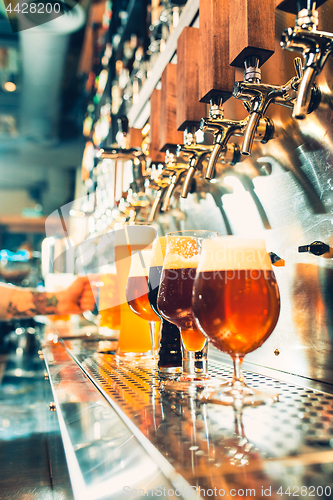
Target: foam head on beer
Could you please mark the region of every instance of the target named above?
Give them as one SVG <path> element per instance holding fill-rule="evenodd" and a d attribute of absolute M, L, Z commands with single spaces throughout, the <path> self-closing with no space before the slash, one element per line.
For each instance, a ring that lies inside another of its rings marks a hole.
<path fill-rule="evenodd" d="M 246 239 L 234 236 L 227 236 L 211 239 L 203 240 L 203 254 L 198 267 L 198 272 L 202 272 L 224 270 L 271 270 L 272 268 L 270 259 L 265 246 L 265 241 L 261 239 Z"/>
<path fill-rule="evenodd" d="M 166 238 L 165 236 L 163 237 L 158 237 L 154 240 L 152 248 L 151 264 L 151 267 L 158 267 L 163 266 L 166 250 Z"/>
<path fill-rule="evenodd" d="M 134 226 L 125 226 L 121 229 L 114 232 L 114 243 L 115 247 L 124 246 L 147 246 L 151 245 L 157 234 L 155 229 L 150 226 L 136 225 L 138 226 L 132 225 Z"/>
<path fill-rule="evenodd" d="M 196 238 L 192 237 L 182 236 L 181 237 L 175 236 L 168 236 L 167 241 L 167 250 L 164 262 L 164 269 L 173 269 L 196 268 L 198 264 L 199 259 L 197 242 Z"/>

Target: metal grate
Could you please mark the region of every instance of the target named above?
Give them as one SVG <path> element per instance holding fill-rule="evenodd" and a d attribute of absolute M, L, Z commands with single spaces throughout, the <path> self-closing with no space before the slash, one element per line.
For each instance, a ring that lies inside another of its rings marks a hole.
<path fill-rule="evenodd" d="M 303 497 L 318 497 L 320 492 L 309 488 L 328 487 L 322 498 L 333 498 L 333 395 L 284 382 L 244 370 L 246 380 L 251 387 L 277 390 L 281 400 L 273 405 L 245 409 L 238 424 L 238 435 L 235 431 L 236 416 L 232 408 L 210 404 L 203 404 L 184 394 L 168 394 L 160 391 L 158 372 L 155 367 L 149 366 L 119 363 L 113 355 L 71 348 L 72 355 L 95 384 L 107 397 L 112 399 L 148 438 L 154 445 L 190 483 L 204 489 L 217 487 L 245 489 L 253 485 L 256 491 L 256 498 L 267 498 L 267 489 L 271 488 L 272 498 L 284 498 L 279 495 L 275 496 L 281 486 L 284 492 L 290 486 L 291 496 L 303 485 Z M 230 380 L 233 368 L 216 361 L 210 361 L 210 374 Z"/>

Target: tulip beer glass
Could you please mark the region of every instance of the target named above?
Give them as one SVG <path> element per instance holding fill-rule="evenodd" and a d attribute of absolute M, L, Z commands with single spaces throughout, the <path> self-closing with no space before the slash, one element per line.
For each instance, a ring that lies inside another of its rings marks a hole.
<path fill-rule="evenodd" d="M 234 375 L 231 383 L 215 391 L 204 390 L 201 397 L 206 400 L 238 407 L 262 404 L 277 401 L 278 395 L 257 391 L 247 386 L 244 381 L 241 368 L 242 362 L 245 355 L 261 346 L 273 331 L 279 317 L 280 305 L 279 290 L 263 240 L 253 239 L 244 239 L 233 236 L 227 236 L 204 241 L 193 292 L 193 314 L 200 329 L 218 349 L 232 357 L 234 366 Z"/>
<path fill-rule="evenodd" d="M 174 381 L 168 381 L 164 384 L 166 389 L 182 391 L 192 387 L 212 385 L 216 386 L 221 384 L 221 380 L 211 379 L 207 373 L 207 340 L 197 326 L 192 313 L 192 292 L 199 256 L 200 247 L 205 239 L 215 238 L 219 233 L 209 231 L 182 231 L 167 234 L 167 245 L 157 302 L 158 309 L 164 318 L 178 326 L 181 334 L 183 349 L 183 374 Z"/>

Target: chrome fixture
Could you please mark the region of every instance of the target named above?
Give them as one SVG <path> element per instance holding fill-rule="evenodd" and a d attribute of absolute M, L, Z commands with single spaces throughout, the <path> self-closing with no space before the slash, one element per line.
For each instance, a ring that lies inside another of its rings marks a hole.
<path fill-rule="evenodd" d="M 162 203 L 163 197 L 170 184 L 170 177 L 161 176 L 160 178 L 150 181 L 149 188 L 157 190 L 156 196 L 152 205 L 152 207 L 149 215 L 148 222 L 153 222 L 157 215 Z"/>
<path fill-rule="evenodd" d="M 211 103 L 209 114 L 209 118 L 202 118 L 200 126 L 200 130 L 211 132 L 214 136 L 214 147 L 210 156 L 205 176 L 206 179 L 211 180 L 214 175 L 217 160 L 223 152 L 224 156 L 223 162 L 234 165 L 240 161 L 240 154 L 239 147 L 235 144 L 227 144 L 232 136 L 245 136 L 247 130 L 251 120 L 248 116 L 245 120 L 229 120 L 224 118 L 224 112 L 221 99 L 219 102 Z M 255 138 L 263 143 L 265 143 L 272 138 L 274 129 L 273 124 L 268 118 L 263 118 L 259 117 L 253 125 L 253 139 Z M 244 94 L 244 100 L 247 101 L 253 97 Z"/>
<path fill-rule="evenodd" d="M 195 133 L 191 132 L 188 129 L 184 131 L 184 145 L 177 145 L 177 157 L 182 156 L 180 154 L 189 155 L 188 164 L 187 174 L 183 183 L 181 194 L 181 198 L 186 198 L 191 190 L 192 183 L 196 172 L 202 170 L 202 164 L 204 160 L 212 151 L 213 146 L 209 145 L 202 145 L 197 144 Z"/>
<path fill-rule="evenodd" d="M 284 49 L 300 53 L 304 58 L 304 75 L 298 89 L 297 98 L 294 105 L 293 113 L 293 117 L 299 119 L 304 119 L 308 113 L 312 111 L 311 106 L 311 102 L 313 98 L 311 91 L 315 90 L 316 94 L 317 105 L 319 104 L 320 98 L 319 88 L 314 86 L 314 81 L 316 77 L 321 71 L 328 57 L 333 52 L 333 33 L 323 32 L 317 30 L 318 22 L 318 12 L 316 9 L 318 2 L 311 0 L 307 1 L 307 8 L 302 8 L 302 4 L 297 14 L 294 28 L 289 27 L 282 34 L 280 45 Z"/>
<path fill-rule="evenodd" d="M 243 82 L 235 82 L 233 89 L 233 96 L 244 101 L 244 105 L 249 112 L 249 116 L 240 152 L 244 155 L 250 155 L 253 143 L 257 129 L 269 105 L 273 103 L 292 108 L 297 98 L 297 92 L 304 78 L 300 59 L 296 58 L 294 62 L 296 77 L 292 77 L 286 84 L 281 86 L 265 84 L 261 83 L 261 75 L 258 58 L 253 58 L 252 63 L 254 67 L 245 64 L 244 78 Z M 318 104 L 318 90 L 314 86 L 312 94 L 312 103 L 311 112 Z M 272 134 L 271 135 L 265 142 L 271 138 Z"/>
<path fill-rule="evenodd" d="M 165 167 L 163 170 L 164 173 L 169 175 L 170 182 L 165 194 L 163 202 L 161 209 L 164 212 L 168 210 L 170 204 L 171 198 L 177 186 L 179 186 L 183 180 L 184 176 L 187 171 L 188 167 L 183 164 L 178 162 L 176 157 L 174 153 L 167 149 L 165 157 Z M 185 160 L 180 156 L 179 156 L 180 161 Z"/>

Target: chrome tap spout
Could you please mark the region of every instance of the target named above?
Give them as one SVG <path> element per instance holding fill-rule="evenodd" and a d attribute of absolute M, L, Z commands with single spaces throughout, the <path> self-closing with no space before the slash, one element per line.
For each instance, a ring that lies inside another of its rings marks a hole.
<path fill-rule="evenodd" d="M 333 33 L 329 33 L 317 31 L 315 26 L 311 26 L 310 29 L 304 29 L 297 26 L 294 28 L 287 28 L 282 35 L 280 44 L 283 49 L 297 52 L 302 54 L 304 58 L 304 74 L 298 90 L 298 95 L 294 106 L 293 117 L 299 119 L 304 119 L 308 113 L 311 100 L 311 92 L 316 77 L 321 71 L 328 57 L 333 52 Z"/>
<path fill-rule="evenodd" d="M 205 175 L 206 180 L 211 180 L 214 175 L 216 164 L 220 155 L 225 152 L 227 144 L 231 137 L 232 136 L 243 135 L 243 132 L 247 124 L 247 119 L 238 121 L 221 118 L 213 119 L 207 118 L 209 119 L 202 119 L 200 125 L 201 130 L 206 131 L 214 132 L 214 147 L 210 156 Z"/>
<path fill-rule="evenodd" d="M 182 181 L 184 176 L 188 169 L 186 168 L 178 168 L 177 170 L 173 172 L 173 175 L 172 175 L 170 184 L 165 194 L 165 195 L 161 209 L 164 212 L 168 210 L 171 200 L 173 194 L 176 188 Z"/>
<path fill-rule="evenodd" d="M 250 155 L 252 150 L 252 146 L 259 123 L 271 102 L 278 102 L 285 97 L 287 101 L 289 98 L 289 94 L 287 97 L 285 86 L 277 86 L 244 81 L 246 82 L 235 82 L 233 89 L 233 97 L 246 101 L 246 103 L 250 103 L 250 116 L 247 124 L 241 149 L 241 153 L 244 155 Z M 272 131 L 269 127 L 267 128 L 268 136 L 264 137 L 264 142 L 267 142 L 272 136 Z"/>
<path fill-rule="evenodd" d="M 156 187 L 157 189 L 157 193 L 155 198 L 148 218 L 148 222 L 153 222 L 155 219 L 159 211 L 162 201 L 164 195 L 169 186 L 170 183 L 167 181 L 161 180 L 156 182 L 156 184 L 151 187 Z"/>
<path fill-rule="evenodd" d="M 211 148 L 210 148 L 205 150 L 200 153 L 201 154 L 195 153 L 191 156 L 189 163 L 189 167 L 182 188 L 181 197 L 186 199 L 191 189 L 192 182 L 196 172 L 202 168 L 202 162 L 211 151 Z"/>

